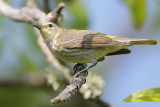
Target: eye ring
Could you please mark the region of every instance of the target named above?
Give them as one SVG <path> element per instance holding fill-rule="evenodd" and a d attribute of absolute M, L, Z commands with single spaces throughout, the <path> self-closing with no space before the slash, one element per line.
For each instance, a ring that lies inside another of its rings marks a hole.
<path fill-rule="evenodd" d="M 48 24 L 49 28 L 50 27 L 54 26 L 52 24 Z"/>

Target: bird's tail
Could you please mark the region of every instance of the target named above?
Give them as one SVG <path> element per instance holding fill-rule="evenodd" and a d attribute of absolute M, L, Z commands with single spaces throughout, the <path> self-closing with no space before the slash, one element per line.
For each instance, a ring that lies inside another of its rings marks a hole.
<path fill-rule="evenodd" d="M 132 39 L 134 40 L 130 40 L 130 44 L 133 45 L 156 45 L 157 43 L 157 41 L 156 40 L 148 39 Z"/>

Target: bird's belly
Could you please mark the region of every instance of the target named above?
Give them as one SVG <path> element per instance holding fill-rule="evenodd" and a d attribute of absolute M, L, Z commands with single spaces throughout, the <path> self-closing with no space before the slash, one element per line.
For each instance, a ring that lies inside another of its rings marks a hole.
<path fill-rule="evenodd" d="M 99 60 L 97 59 L 101 58 L 106 55 L 106 54 L 111 52 L 115 50 L 115 48 L 111 48 L 107 47 L 109 48 L 102 48 L 86 49 L 70 49 L 56 50 L 52 50 L 53 54 L 58 58 L 64 61 L 76 63 L 89 63 L 91 62 L 93 58 Z"/>
<path fill-rule="evenodd" d="M 90 51 L 92 50 L 80 49 L 81 50 L 77 49 L 64 49 L 66 50 L 62 50 L 60 51 L 54 50 L 53 54 L 58 58 L 64 61 L 76 63 L 86 63 L 91 62 L 91 58 L 92 60 L 91 55 L 94 53 Z"/>

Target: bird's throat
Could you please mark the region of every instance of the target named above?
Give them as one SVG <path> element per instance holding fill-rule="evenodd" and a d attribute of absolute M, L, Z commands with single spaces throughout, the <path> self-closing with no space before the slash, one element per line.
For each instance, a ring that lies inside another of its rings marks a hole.
<path fill-rule="evenodd" d="M 40 32 L 45 43 L 48 43 L 52 41 L 54 37 L 54 35 L 51 35 L 44 33 L 42 31 Z"/>

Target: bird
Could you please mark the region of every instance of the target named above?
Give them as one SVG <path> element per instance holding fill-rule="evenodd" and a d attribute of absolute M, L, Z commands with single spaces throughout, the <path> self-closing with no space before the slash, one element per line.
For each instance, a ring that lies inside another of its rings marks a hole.
<path fill-rule="evenodd" d="M 118 55 L 123 54 L 129 54 L 131 51 L 125 47 L 127 47 L 135 45 L 156 45 L 158 41 L 151 39 L 136 39 L 113 36 L 94 31 L 86 30 L 80 30 L 72 29 L 68 30 L 59 26 L 60 25 L 55 24 L 51 22 L 46 22 L 36 25 L 32 25 L 35 27 L 39 29 L 43 39 L 46 44 L 50 50 L 53 54 L 55 56 L 60 59 L 64 61 L 81 64 L 86 63 L 91 63 L 91 65 L 80 71 L 74 75 L 74 77 L 78 77 L 81 72 L 86 71 L 96 65 L 98 61 L 102 61 L 104 60 L 104 56 Z"/>

